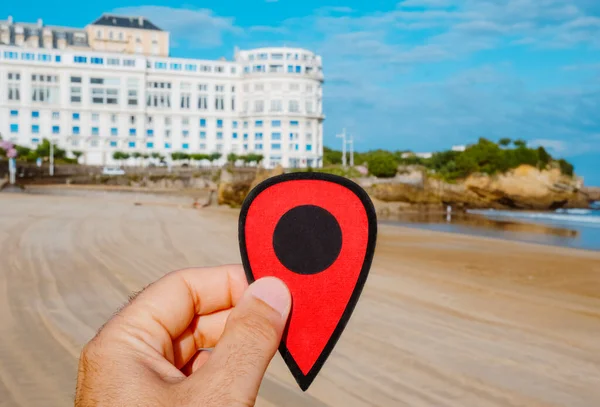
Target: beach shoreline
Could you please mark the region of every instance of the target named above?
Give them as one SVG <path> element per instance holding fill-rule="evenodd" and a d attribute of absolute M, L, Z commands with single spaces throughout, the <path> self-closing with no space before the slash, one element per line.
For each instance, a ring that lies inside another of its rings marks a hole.
<path fill-rule="evenodd" d="M 596 406 L 600 401 L 600 288 L 600 253 L 381 224 L 372 270 L 355 312 L 332 355 L 307 393 L 300 392 L 279 355 L 273 360 L 262 386 L 257 406 L 434 406 Z M 132 194 L 52 195 L 0 193 L 0 246 L 4 249 L 0 269 L 0 365 L 0 398 L 12 406 L 42 406 L 71 404 L 79 351 L 111 314 L 126 301 L 128 296 L 173 269 L 240 262 L 237 235 L 237 209 L 219 208 L 192 209 L 190 200 Z"/>

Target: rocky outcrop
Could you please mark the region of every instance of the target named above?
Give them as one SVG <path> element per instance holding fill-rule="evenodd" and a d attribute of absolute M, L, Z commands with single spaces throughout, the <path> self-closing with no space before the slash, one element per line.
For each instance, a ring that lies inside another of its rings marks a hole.
<path fill-rule="evenodd" d="M 231 207 L 237 208 L 241 206 L 248 193 L 257 185 L 268 178 L 278 175 L 283 174 L 283 168 L 279 166 L 271 170 L 267 170 L 262 168 L 257 169 L 256 173 L 248 175 L 248 173 L 244 174 L 234 173 L 226 169 L 222 170 L 217 192 L 218 202 L 219 205 L 227 205 Z"/>
<path fill-rule="evenodd" d="M 505 174 L 490 176 L 482 174 L 476 174 L 459 183 L 452 184 L 431 178 L 425 178 L 421 185 L 394 183 L 383 183 L 373 185 L 366 189 L 376 200 L 389 203 L 401 202 L 419 206 L 425 205 L 429 208 L 436 208 L 442 209 L 447 205 L 463 208 L 527 209 L 536 210 L 549 210 L 566 207 L 586 207 L 590 204 L 588 198 L 581 192 L 582 184 L 580 179 L 563 176 L 558 169 L 545 170 L 541 171 L 533 167 L 523 165 Z M 405 206 L 396 208 L 402 210 Z M 387 210 L 391 210 L 388 204 Z"/>

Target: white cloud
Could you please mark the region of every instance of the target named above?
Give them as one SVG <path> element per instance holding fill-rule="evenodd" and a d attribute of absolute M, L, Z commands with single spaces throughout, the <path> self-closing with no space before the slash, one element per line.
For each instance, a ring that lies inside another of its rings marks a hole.
<path fill-rule="evenodd" d="M 448 7 L 452 6 L 455 2 L 451 0 L 405 0 L 398 3 L 398 6 L 403 8 L 418 7 L 441 8 Z"/>
<path fill-rule="evenodd" d="M 182 44 L 190 48 L 200 48 L 220 46 L 223 42 L 223 36 L 227 34 L 242 34 L 243 30 L 234 24 L 234 18 L 230 17 L 223 17 L 215 15 L 213 11 L 209 9 L 192 9 L 145 5 L 146 6 L 120 8 L 113 10 L 115 13 L 129 15 L 144 16 L 163 29 L 170 32 L 174 43 L 178 44 Z"/>

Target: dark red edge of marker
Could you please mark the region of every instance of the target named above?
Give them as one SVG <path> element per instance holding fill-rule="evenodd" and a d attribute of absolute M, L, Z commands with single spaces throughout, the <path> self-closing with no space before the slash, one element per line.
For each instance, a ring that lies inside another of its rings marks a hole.
<path fill-rule="evenodd" d="M 238 226 L 238 236 L 243 267 L 249 284 L 255 281 L 248 258 L 245 242 L 245 223 L 248 211 L 255 198 L 262 192 L 268 188 L 279 183 L 292 180 L 317 180 L 331 182 L 344 186 L 353 192 L 361 201 L 365 209 L 368 221 L 368 239 L 365 257 L 357 282 L 349 301 L 338 323 L 326 345 L 309 372 L 305 375 L 296 363 L 282 340 L 278 350 L 302 391 L 306 391 L 317 375 L 337 343 L 349 320 L 359 299 L 368 276 L 374 253 L 377 234 L 377 218 L 373 204 L 368 195 L 359 185 L 347 178 L 325 173 L 310 172 L 308 173 L 290 173 L 272 177 L 258 184 L 248 195 L 242 204 Z M 287 327 L 283 337 L 287 336 Z"/>

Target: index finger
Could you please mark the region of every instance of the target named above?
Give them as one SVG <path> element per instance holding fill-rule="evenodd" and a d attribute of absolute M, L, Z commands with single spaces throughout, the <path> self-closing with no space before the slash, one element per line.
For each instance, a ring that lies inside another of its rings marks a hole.
<path fill-rule="evenodd" d="M 248 285 L 241 265 L 226 265 L 217 267 L 184 269 L 169 273 L 149 286 L 118 314 L 129 328 L 133 328 L 137 331 L 146 333 L 151 338 L 166 340 L 165 333 L 173 340 L 179 337 L 186 329 L 196 315 L 204 315 L 233 307 L 241 297 Z"/>

